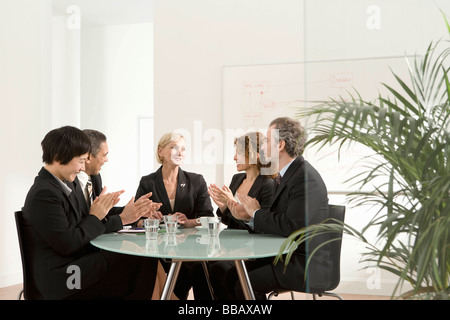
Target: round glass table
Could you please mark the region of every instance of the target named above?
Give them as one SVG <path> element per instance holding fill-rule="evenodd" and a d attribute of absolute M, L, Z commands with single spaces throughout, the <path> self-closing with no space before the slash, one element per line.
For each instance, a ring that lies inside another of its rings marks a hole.
<path fill-rule="evenodd" d="M 245 230 L 223 229 L 217 237 L 209 236 L 208 229 L 198 228 L 179 228 L 175 234 L 168 234 L 162 228 L 156 240 L 146 240 L 145 233 L 111 233 L 102 235 L 91 241 L 92 245 L 104 250 L 125 254 L 166 259 L 171 260 L 171 266 L 169 270 L 161 299 L 164 300 L 169 298 L 173 291 L 181 265 L 183 261 L 202 261 L 207 279 L 209 279 L 205 261 L 231 260 L 235 262 L 239 279 L 246 299 L 255 299 L 253 291 L 249 280 L 244 261 L 252 259 L 273 257 L 277 255 L 286 238 L 280 236 L 265 234 L 252 234 Z M 211 294 L 212 289 L 210 285 Z"/>

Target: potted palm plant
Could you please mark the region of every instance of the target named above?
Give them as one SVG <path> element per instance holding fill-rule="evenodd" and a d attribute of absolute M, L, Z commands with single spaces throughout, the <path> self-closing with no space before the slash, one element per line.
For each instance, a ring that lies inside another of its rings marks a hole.
<path fill-rule="evenodd" d="M 318 233 L 341 230 L 367 243 L 368 252 L 364 253 L 363 260 L 396 275 L 399 279 L 391 297 L 412 298 L 449 298 L 450 266 L 450 88 L 448 61 L 450 49 L 444 42 L 431 43 L 423 56 L 417 57 L 409 65 L 410 79 L 402 79 L 392 72 L 399 89 L 383 83 L 387 93 L 384 97 L 381 93 L 375 101 L 366 101 L 358 94 L 349 94 L 350 97 L 324 102 L 308 110 L 299 111 L 298 116 L 312 122 L 310 134 L 314 137 L 306 144 L 321 148 L 327 145 L 353 143 L 364 145 L 373 151 L 374 156 L 367 171 L 351 178 L 361 191 L 373 185 L 372 191 L 353 192 L 347 195 L 350 206 L 375 205 L 380 210 L 363 230 L 356 230 L 348 225 L 337 222 L 310 226 L 294 233 L 287 239 L 275 262 L 283 258 L 282 252 L 290 246 L 292 253 L 297 245 Z M 363 233 L 371 227 L 378 227 L 377 244 L 369 243 Z M 414 289 L 405 293 L 400 292 L 405 281 Z M 284 263 L 289 263 L 289 253 L 284 259 Z M 385 176 L 386 180 L 380 182 L 379 176 Z"/>

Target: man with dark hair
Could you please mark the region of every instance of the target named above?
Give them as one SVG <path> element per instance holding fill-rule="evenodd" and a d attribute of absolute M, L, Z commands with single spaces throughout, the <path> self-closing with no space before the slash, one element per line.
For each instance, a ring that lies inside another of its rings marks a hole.
<path fill-rule="evenodd" d="M 234 217 L 247 222 L 252 227 L 254 232 L 280 235 L 287 237 L 293 232 L 312 224 L 320 223 L 328 218 L 328 199 L 326 187 L 320 175 L 302 156 L 307 136 L 299 121 L 284 117 L 272 120 L 267 133 L 267 142 L 263 149 L 270 160 L 278 162 L 279 172 L 270 209 L 261 209 L 257 200 L 244 195 L 238 195 L 241 204 L 231 201 L 227 203 Z M 321 288 L 327 283 L 332 266 L 329 260 L 329 247 L 325 246 L 318 250 L 313 256 L 307 273 L 305 267 L 310 254 L 328 236 L 317 237 L 306 246 L 302 244 L 295 252 L 285 270 L 283 262 L 273 266 L 273 258 L 258 259 L 247 264 L 250 279 L 257 298 L 265 299 L 265 294 L 274 290 L 290 290 L 307 291 L 313 288 Z M 236 298 L 242 298 L 242 291 L 234 279 L 228 282 L 233 284 L 227 289 L 234 293 Z"/>
<path fill-rule="evenodd" d="M 89 139 L 91 143 L 91 149 L 90 153 L 95 157 L 99 152 L 102 148 L 102 144 L 106 143 L 107 139 L 105 135 L 101 132 L 96 130 L 88 129 L 84 129 L 83 131 Z"/>
<path fill-rule="evenodd" d="M 108 155 L 109 151 L 106 137 L 103 133 L 96 130 L 86 129 L 82 132 L 89 138 L 90 144 L 90 152 L 85 165 L 85 169 L 78 173 L 77 177 L 87 205 L 90 206 L 92 200 L 96 198 L 103 190 L 102 179 L 100 173 L 102 167 L 108 160 Z M 120 229 L 125 225 L 137 221 L 143 214 L 149 210 L 153 212 L 159 209 L 161 205 L 148 200 L 153 193 L 149 193 L 144 195 L 134 203 L 134 196 L 125 207 L 113 207 L 104 219 L 106 228 L 106 232 L 116 231 Z M 86 211 L 89 207 L 83 206 Z M 150 208 L 146 207 L 150 204 Z"/>
<path fill-rule="evenodd" d="M 30 263 L 29 267 L 32 281 L 37 289 L 41 299 L 75 299 L 118 298 L 151 299 L 156 276 L 157 259 L 128 256 L 102 251 L 93 247 L 89 242 L 106 231 L 105 225 L 102 221 L 108 212 L 119 200 L 120 192 L 106 193 L 104 189 L 94 201 L 87 212 L 83 211 L 76 193 L 68 184 L 73 183 L 80 171 L 84 169 L 91 146 L 89 138 L 79 129 L 67 126 L 50 131 L 42 141 L 44 166 L 40 171 L 27 195 L 23 209 L 24 229 L 22 242 L 26 245 Z M 77 277 L 76 285 L 71 284 L 69 277 Z M 73 270 L 78 270 L 77 274 L 72 275 Z M 80 187 L 75 183 L 74 187 Z"/>

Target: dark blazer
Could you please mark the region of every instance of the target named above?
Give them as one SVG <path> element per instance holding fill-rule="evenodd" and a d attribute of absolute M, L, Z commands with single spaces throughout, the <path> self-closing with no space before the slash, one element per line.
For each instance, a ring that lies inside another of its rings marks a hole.
<path fill-rule="evenodd" d="M 184 171 L 179 167 L 176 195 L 173 213 L 172 211 L 167 193 L 164 184 L 162 176 L 162 165 L 157 171 L 141 178 L 139 186 L 137 190 L 135 198 L 138 199 L 143 195 L 149 192 L 153 193 L 150 198 L 153 202 L 162 203 L 160 211 L 163 215 L 171 214 L 177 212 L 185 214 L 188 219 L 193 219 L 202 216 L 213 216 L 213 210 L 210 197 L 208 192 L 206 183 L 202 175 Z"/>
<path fill-rule="evenodd" d="M 247 195 L 255 199 L 259 202 L 262 209 L 269 209 L 271 205 L 272 201 L 274 184 L 274 180 L 270 177 L 259 175 L 256 179 L 249 191 Z M 218 208 L 216 212 L 218 216 L 222 217 L 222 222 L 228 226 L 228 228 L 241 229 L 249 229 L 248 225 L 243 222 L 242 220 L 238 220 L 233 217 L 228 207 L 223 213 Z M 246 172 L 242 173 L 238 173 L 233 176 L 229 187 L 234 196 L 237 190 L 242 183 L 246 177 Z"/>
<path fill-rule="evenodd" d="M 290 166 L 283 177 L 274 195 L 273 201 L 269 210 L 260 210 L 255 213 L 254 222 L 254 232 L 275 234 L 287 237 L 293 232 L 308 225 L 319 223 L 328 218 L 328 199 L 326 187 L 320 175 L 303 157 L 299 155 Z M 331 278 L 331 272 L 332 266 L 329 258 L 330 250 L 328 246 L 321 248 L 313 256 L 305 283 L 304 279 L 305 269 L 305 264 L 308 258 L 308 254 L 322 242 L 327 240 L 330 236 L 320 236 L 310 242 L 308 246 L 302 245 L 295 251 L 285 271 L 283 262 L 273 266 L 277 280 L 282 287 L 300 290 L 318 289 L 326 287 Z"/>
<path fill-rule="evenodd" d="M 70 276 L 67 272 L 67 268 L 72 265 L 79 266 L 81 273 L 81 289 L 85 288 L 95 283 L 107 271 L 107 262 L 97 249 L 90 245 L 90 241 L 105 232 L 105 225 L 95 216 L 87 214 L 81 209 L 81 205 L 74 191 L 67 195 L 54 176 L 44 168 L 42 168 L 27 195 L 23 209 L 25 234 L 24 245 L 28 246 L 31 257 L 30 270 L 36 286 L 44 299 L 62 299 L 74 293 L 67 288 L 66 282 Z"/>
<path fill-rule="evenodd" d="M 124 207 L 114 207 L 110 209 L 107 215 L 103 221 L 106 229 L 105 233 L 113 232 L 122 229 L 123 227 L 122 221 L 119 216 L 123 211 Z M 101 175 L 100 174 L 96 175 L 91 175 L 92 188 L 92 192 L 93 199 L 99 196 L 103 188 Z"/>
<path fill-rule="evenodd" d="M 123 228 L 122 220 L 118 215 L 123 212 L 124 207 L 112 207 L 109 212 L 107 216 L 102 220 L 105 226 L 105 233 L 115 232 Z M 84 215 L 89 215 L 89 208 L 86 201 L 83 190 L 81 190 L 81 184 L 77 177 L 72 184 L 67 181 L 67 185 L 76 192 L 77 199 L 80 204 L 80 208 Z M 94 199 L 99 196 L 103 188 L 102 183 L 101 175 L 99 174 L 97 175 L 91 175 L 92 189 L 92 198 Z"/>

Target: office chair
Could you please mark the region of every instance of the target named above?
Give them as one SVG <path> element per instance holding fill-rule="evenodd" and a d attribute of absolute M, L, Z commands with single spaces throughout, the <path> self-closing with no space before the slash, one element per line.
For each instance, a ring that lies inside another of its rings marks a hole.
<path fill-rule="evenodd" d="M 29 269 L 29 253 L 27 252 L 26 241 L 26 231 L 24 227 L 24 221 L 22 211 L 18 211 L 13 214 L 15 214 L 15 218 L 18 236 L 20 250 L 22 263 L 23 279 L 23 289 L 18 296 L 19 301 L 23 295 L 24 300 L 32 300 L 43 299 L 43 298 L 35 286 L 34 282 L 31 276 L 31 273 Z"/>
<path fill-rule="evenodd" d="M 329 292 L 334 289 L 339 285 L 340 279 L 340 259 L 341 253 L 342 235 L 342 231 L 338 233 L 334 233 L 340 240 L 333 241 L 329 244 L 331 247 L 331 253 L 332 265 L 334 266 L 331 277 L 333 281 L 328 287 L 321 289 L 314 289 L 310 291 L 306 292 L 312 294 L 315 301 L 317 295 L 320 297 L 325 296 L 329 296 L 334 297 L 340 300 L 344 300 L 338 293 Z M 329 205 L 329 216 L 330 218 L 344 222 L 345 214 L 345 206 L 335 205 Z M 276 297 L 281 293 L 290 292 L 292 301 L 294 298 L 294 292 L 299 292 L 294 290 L 276 290 L 269 293 L 268 299 L 270 299 L 274 296 Z"/>

